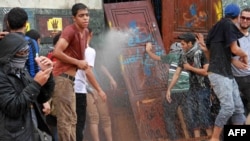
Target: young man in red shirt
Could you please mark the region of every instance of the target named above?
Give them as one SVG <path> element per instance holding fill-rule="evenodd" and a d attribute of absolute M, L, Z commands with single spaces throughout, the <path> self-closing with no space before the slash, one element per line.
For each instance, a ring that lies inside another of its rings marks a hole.
<path fill-rule="evenodd" d="M 74 23 L 64 28 L 58 41 L 55 46 L 52 56 L 56 58 L 56 62 L 54 68 L 53 73 L 55 77 L 55 81 L 56 85 L 54 90 L 53 99 L 54 108 L 57 119 L 58 137 L 60 141 L 76 141 L 76 125 L 77 121 L 76 108 L 76 101 L 74 89 L 74 79 L 77 69 L 80 69 L 84 70 L 88 68 L 88 64 L 84 59 L 84 53 L 87 43 L 88 29 L 87 29 L 89 22 L 89 14 L 87 6 L 81 3 L 77 3 L 72 6 L 72 14 Z"/>

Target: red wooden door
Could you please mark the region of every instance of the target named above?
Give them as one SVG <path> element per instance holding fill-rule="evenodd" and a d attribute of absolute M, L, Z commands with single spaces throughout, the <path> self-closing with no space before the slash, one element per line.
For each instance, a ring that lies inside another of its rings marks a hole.
<path fill-rule="evenodd" d="M 177 40 L 177 36 L 182 33 L 187 31 L 192 32 L 198 32 L 203 33 L 206 35 L 208 31 L 222 16 L 222 4 L 221 0 L 162 0 L 162 36 L 166 51 L 167 52 L 169 52 L 169 48 L 171 44 Z"/>
<path fill-rule="evenodd" d="M 165 126 L 163 118 L 163 108 L 162 104 L 167 86 L 167 76 L 168 66 L 162 64 L 158 62 L 151 60 L 145 52 L 145 42 L 152 42 L 154 47 L 154 51 L 156 51 L 158 55 L 165 54 L 161 36 L 154 16 L 152 7 L 150 1 L 137 1 L 135 2 L 125 2 L 109 4 L 104 4 L 104 8 L 107 22 L 111 29 L 118 29 L 123 32 L 128 31 L 129 35 L 125 44 L 121 45 L 123 50 L 119 57 L 122 73 L 128 92 L 130 104 L 133 111 L 134 118 L 138 132 L 141 141 L 154 141 L 161 140 L 166 138 Z"/>

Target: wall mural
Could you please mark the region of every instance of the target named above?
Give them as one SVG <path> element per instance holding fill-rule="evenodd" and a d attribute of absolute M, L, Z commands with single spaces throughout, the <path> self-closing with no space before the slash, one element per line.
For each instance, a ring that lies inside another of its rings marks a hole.
<path fill-rule="evenodd" d="M 53 15 L 37 15 L 35 16 L 36 20 L 38 29 L 37 27 L 37 29 L 40 33 L 43 38 L 53 38 L 58 32 L 62 31 L 62 29 L 73 22 L 71 16 Z"/>
<path fill-rule="evenodd" d="M 196 3 L 191 3 L 193 4 L 190 4 L 188 9 L 185 10 L 189 12 L 185 12 L 183 13 L 183 17 L 185 24 L 185 26 L 189 28 L 193 27 L 197 27 L 201 26 L 201 24 L 206 22 L 207 21 L 207 17 L 208 17 L 206 13 L 207 12 L 203 10 L 198 7 Z"/>
<path fill-rule="evenodd" d="M 216 12 L 217 18 L 216 16 L 216 21 L 219 21 L 222 17 L 223 16 L 222 9 L 222 2 L 218 1 L 217 3 L 213 3 L 215 4 L 213 5 Z"/>

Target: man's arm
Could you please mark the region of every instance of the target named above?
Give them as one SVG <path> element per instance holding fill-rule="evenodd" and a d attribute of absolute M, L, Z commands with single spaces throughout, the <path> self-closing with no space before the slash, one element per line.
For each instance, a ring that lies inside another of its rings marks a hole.
<path fill-rule="evenodd" d="M 110 85 L 112 90 L 116 89 L 117 88 L 117 84 L 113 77 L 108 70 L 104 65 L 101 65 L 101 69 L 108 78 L 110 81 Z"/>
<path fill-rule="evenodd" d="M 69 44 L 64 38 L 59 38 L 59 39 L 54 48 L 53 52 L 53 56 L 54 56 L 59 59 L 63 62 L 76 65 L 77 63 L 77 59 L 74 58 L 65 54 L 64 51 L 65 50 L 66 50 Z"/>
<path fill-rule="evenodd" d="M 183 65 L 185 70 L 191 71 L 195 73 L 203 76 L 207 76 L 208 74 L 207 69 L 208 71 L 208 64 L 203 65 L 203 67 L 202 68 L 198 68 L 194 67 L 187 63 L 186 63 Z"/>
<path fill-rule="evenodd" d="M 248 63 L 248 57 L 246 53 L 237 45 L 237 41 L 235 41 L 231 43 L 230 48 L 232 53 L 240 57 L 240 59 L 239 60 L 243 62 L 243 63 L 247 65 Z"/>
<path fill-rule="evenodd" d="M 241 69 L 247 69 L 248 67 L 249 66 L 239 60 L 235 58 L 231 58 L 231 62 L 236 68 Z"/>
<path fill-rule="evenodd" d="M 208 61 L 210 58 L 210 53 L 206 46 L 204 39 L 204 38 L 203 34 L 199 33 L 196 33 L 196 38 L 197 42 L 199 45 L 202 51 L 204 52 L 205 56 L 207 59 Z"/>
<path fill-rule="evenodd" d="M 152 49 L 152 44 L 153 43 L 149 42 L 147 43 L 146 44 L 146 51 L 150 57 L 151 58 L 154 60 L 159 61 L 161 60 L 160 56 L 159 56 L 155 54 L 151 51 Z"/>
<path fill-rule="evenodd" d="M 172 80 L 169 85 L 166 93 L 166 99 L 170 104 L 172 100 L 171 97 L 171 90 L 174 86 L 179 78 L 180 74 L 181 74 L 182 68 L 181 67 L 177 67 L 177 68 L 173 76 Z"/>
<path fill-rule="evenodd" d="M 98 93 L 100 97 L 101 97 L 104 102 L 106 101 L 107 97 L 105 93 L 102 89 L 97 81 L 93 72 L 93 68 L 91 67 L 89 67 L 85 70 L 86 76 L 89 82 L 95 89 Z"/>
<path fill-rule="evenodd" d="M 204 42 L 203 44 L 199 44 L 200 46 L 200 47 L 204 53 L 206 58 L 207 58 L 208 61 L 210 58 L 210 53 L 205 44 Z"/>
<path fill-rule="evenodd" d="M 60 59 L 60 61 L 71 64 L 76 65 L 79 69 L 83 69 L 83 70 L 87 68 L 88 66 L 86 61 L 84 60 L 79 60 L 67 55 L 67 54 L 64 53 L 64 50 L 68 47 L 69 43 L 63 38 L 60 38 L 56 44 L 53 52 L 53 56 L 59 59 Z"/>

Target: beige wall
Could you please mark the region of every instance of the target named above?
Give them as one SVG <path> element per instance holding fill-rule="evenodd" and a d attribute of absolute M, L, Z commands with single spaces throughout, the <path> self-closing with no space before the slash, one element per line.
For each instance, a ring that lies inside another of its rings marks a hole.
<path fill-rule="evenodd" d="M 79 2 L 86 4 L 90 9 L 102 9 L 102 0 L 0 0 L 0 7 L 14 7 L 31 8 L 39 8 L 44 9 L 42 8 L 49 9 L 71 9 L 72 5 Z"/>

